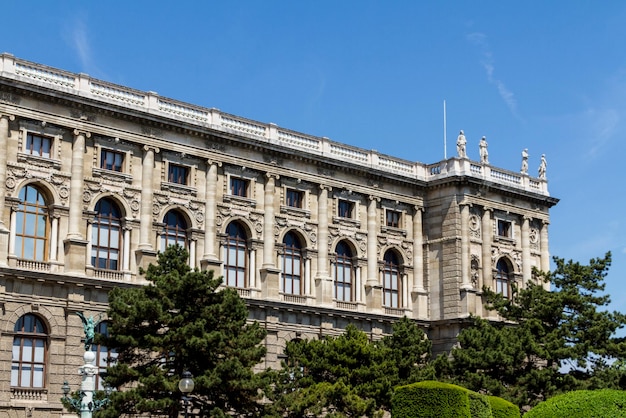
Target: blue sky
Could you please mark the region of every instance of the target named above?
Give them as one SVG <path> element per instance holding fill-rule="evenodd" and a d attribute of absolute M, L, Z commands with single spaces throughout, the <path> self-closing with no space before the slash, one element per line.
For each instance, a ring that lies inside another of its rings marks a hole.
<path fill-rule="evenodd" d="M 618 1 L 360 1 L 352 0 L 278 1 L 54 1 L 4 0 L 0 30 L 0 49 L 17 57 L 139 89 L 223 111 L 415 161 L 432 163 L 443 159 L 443 100 L 447 105 L 448 156 L 452 156 L 458 129 L 466 131 L 469 157 L 478 161 L 478 140 L 487 136 L 490 163 L 498 167 L 519 171 L 522 150 L 528 147 L 531 174 L 536 175 L 541 154 L 546 153 L 550 193 L 562 200 L 551 212 L 550 238 L 551 254 L 584 262 L 611 250 L 614 262 L 607 278 L 607 289 L 614 301 L 610 308 L 626 312 L 626 293 L 621 285 L 626 271 L 625 169 L 626 143 L 626 2 Z"/>

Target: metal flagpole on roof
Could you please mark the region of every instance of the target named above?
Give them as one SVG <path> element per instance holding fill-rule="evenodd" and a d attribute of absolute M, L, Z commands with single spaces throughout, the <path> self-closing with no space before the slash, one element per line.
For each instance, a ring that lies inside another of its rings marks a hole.
<path fill-rule="evenodd" d="M 443 130 L 444 136 L 443 134 L 444 146 L 444 160 L 447 159 L 447 137 L 446 139 L 447 133 L 446 110 L 446 102 L 444 98 L 443 105 Z"/>

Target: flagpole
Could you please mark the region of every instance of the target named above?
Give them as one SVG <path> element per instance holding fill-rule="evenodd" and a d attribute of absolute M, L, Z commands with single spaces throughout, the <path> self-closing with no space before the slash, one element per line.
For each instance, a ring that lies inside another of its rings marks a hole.
<path fill-rule="evenodd" d="M 447 134 L 446 129 L 447 131 L 446 112 L 446 102 L 444 98 L 443 105 L 443 130 L 444 136 L 443 134 L 444 148 L 444 160 L 447 159 L 447 137 L 446 139 Z"/>

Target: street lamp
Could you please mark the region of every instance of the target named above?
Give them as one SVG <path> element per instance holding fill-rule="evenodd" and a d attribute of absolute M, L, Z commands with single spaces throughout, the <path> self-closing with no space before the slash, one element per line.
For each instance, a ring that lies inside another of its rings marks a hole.
<path fill-rule="evenodd" d="M 195 385 L 190 372 L 185 370 L 182 375 L 182 378 L 179 382 L 178 387 L 182 394 L 182 398 L 185 412 L 183 417 L 188 418 L 188 410 L 189 398 L 187 395 L 193 391 Z"/>

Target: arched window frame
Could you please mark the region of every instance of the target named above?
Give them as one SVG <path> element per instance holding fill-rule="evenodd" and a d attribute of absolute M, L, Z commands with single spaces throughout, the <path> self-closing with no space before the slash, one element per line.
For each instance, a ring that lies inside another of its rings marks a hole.
<path fill-rule="evenodd" d="M 11 379 L 10 383 L 12 387 L 33 388 L 45 388 L 47 370 L 49 338 L 48 330 L 44 322 L 39 316 L 30 313 L 22 316 L 17 320 L 14 329 L 15 334 L 13 338 L 11 372 Z"/>
<path fill-rule="evenodd" d="M 512 265 L 509 260 L 503 257 L 497 261 L 496 266 L 496 270 L 494 278 L 494 282 L 495 292 L 502 295 L 503 297 L 507 299 L 511 297 L 511 285 L 514 274 Z"/>
<path fill-rule="evenodd" d="M 179 210 L 173 209 L 167 212 L 163 219 L 164 228 L 161 237 L 161 250 L 164 251 L 168 246 L 177 244 L 184 248 L 188 249 L 188 225 L 186 217 Z"/>
<path fill-rule="evenodd" d="M 223 248 L 224 274 L 224 281 L 227 286 L 239 288 L 248 288 L 248 260 L 249 256 L 248 241 L 248 235 L 243 225 L 237 221 L 232 221 L 226 229 L 226 240 Z"/>
<path fill-rule="evenodd" d="M 335 249 L 334 278 L 334 296 L 337 301 L 347 302 L 351 302 L 355 300 L 355 267 L 353 259 L 353 251 L 350 245 L 344 241 L 340 241 L 337 245 Z"/>
<path fill-rule="evenodd" d="M 288 231 L 283 239 L 284 249 L 284 253 L 282 259 L 282 289 L 285 294 L 296 295 L 302 295 L 304 292 L 304 260 L 302 252 L 303 248 L 302 241 L 298 235 L 292 231 Z"/>
<path fill-rule="evenodd" d="M 19 203 L 14 214 L 15 218 L 14 252 L 17 258 L 27 260 L 44 262 L 48 261 L 49 255 L 50 233 L 49 211 L 45 196 L 40 188 L 31 184 L 23 186 L 19 193 Z"/>
<path fill-rule="evenodd" d="M 122 212 L 117 202 L 111 198 L 105 197 L 98 201 L 94 209 L 96 211 L 92 226 L 91 259 L 92 264 L 96 269 L 111 270 L 120 270 L 122 265 L 123 249 L 122 240 L 123 242 Z"/>
<path fill-rule="evenodd" d="M 401 268 L 399 255 L 393 250 L 387 250 L 384 255 L 383 260 L 382 276 L 383 294 L 383 306 L 391 308 L 401 308 L 403 303 L 402 298 L 403 293 Z"/>

